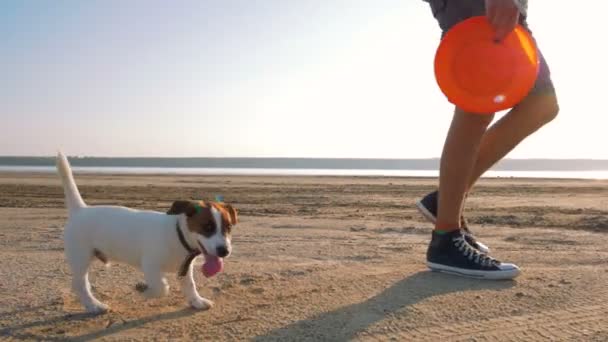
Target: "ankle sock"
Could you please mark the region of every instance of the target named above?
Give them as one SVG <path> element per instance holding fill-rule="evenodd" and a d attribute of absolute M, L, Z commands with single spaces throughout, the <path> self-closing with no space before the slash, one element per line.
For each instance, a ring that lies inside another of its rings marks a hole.
<path fill-rule="evenodd" d="M 459 224 L 457 223 L 445 223 L 437 221 L 436 225 L 435 226 L 435 232 L 440 235 L 444 235 L 445 234 L 453 231 L 459 228 Z"/>

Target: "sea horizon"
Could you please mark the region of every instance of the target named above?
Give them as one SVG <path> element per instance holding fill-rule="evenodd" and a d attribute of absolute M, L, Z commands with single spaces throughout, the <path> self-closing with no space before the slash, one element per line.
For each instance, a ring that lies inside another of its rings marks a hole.
<path fill-rule="evenodd" d="M 300 169 L 278 168 L 201 168 L 187 167 L 183 168 L 165 167 L 100 167 L 74 166 L 73 171 L 78 174 L 136 175 L 179 175 L 222 176 L 303 176 L 368 177 L 423 178 L 436 178 L 439 174 L 439 170 L 399 170 L 377 169 L 310 169 L 304 168 Z M 608 171 L 539 171 L 513 171 L 489 170 L 481 178 L 514 178 L 523 179 L 527 178 L 542 179 L 573 179 L 604 180 L 608 179 Z M 57 172 L 54 166 L 4 166 L 0 165 L 0 173 L 30 173 L 51 174 Z"/>
<path fill-rule="evenodd" d="M 188 168 L 255 169 L 264 169 L 359 170 L 438 170 L 440 158 L 404 158 L 400 159 L 374 158 L 311 158 L 289 157 L 107 157 L 85 156 L 68 156 L 71 166 L 80 167 L 148 168 Z M 608 171 L 608 159 L 588 159 L 508 158 L 500 161 L 491 170 L 496 171 Z M 0 156 L 0 166 L 7 167 L 55 167 L 55 156 Z"/>
<path fill-rule="evenodd" d="M 439 173 L 439 158 L 398 159 L 342 158 L 229 158 L 213 157 L 191 158 L 131 157 L 68 157 L 75 172 L 80 173 L 125 174 L 162 174 L 225 175 L 322 176 L 367 176 L 390 177 L 437 177 Z M 588 159 L 536 159 L 504 159 L 487 172 L 483 177 L 496 178 L 546 178 L 585 179 L 608 179 L 608 160 Z M 28 157 L 0 156 L 0 172 L 18 172 L 51 173 L 55 172 L 55 157 Z"/>

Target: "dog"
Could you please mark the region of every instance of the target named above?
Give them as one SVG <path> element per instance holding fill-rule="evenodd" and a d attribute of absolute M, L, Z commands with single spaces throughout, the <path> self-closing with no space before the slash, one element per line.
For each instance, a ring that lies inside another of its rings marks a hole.
<path fill-rule="evenodd" d="M 229 204 L 218 202 L 175 201 L 167 213 L 139 210 L 118 206 L 87 206 L 80 195 L 67 159 L 60 151 L 57 156 L 57 169 L 63 184 L 66 205 L 69 215 L 64 231 L 64 244 L 66 258 L 72 273 L 72 289 L 88 313 L 105 313 L 109 307 L 94 297 L 88 278 L 88 268 L 93 260 L 97 259 L 108 265 L 109 261 L 128 264 L 143 271 L 145 282 L 137 284 L 136 289 L 149 299 L 167 295 L 169 290 L 165 274 L 177 272 L 182 291 L 188 304 L 195 309 L 206 310 L 212 307 L 213 302 L 200 296 L 194 282 L 192 261 L 201 254 L 205 257 L 204 272 L 209 277 L 223 268 L 223 259 L 228 257 L 232 251 L 231 234 L 238 221 L 237 211 Z"/>

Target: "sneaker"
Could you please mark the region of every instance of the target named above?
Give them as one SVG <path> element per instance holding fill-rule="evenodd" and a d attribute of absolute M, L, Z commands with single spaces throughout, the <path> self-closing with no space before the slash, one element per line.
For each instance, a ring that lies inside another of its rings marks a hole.
<path fill-rule="evenodd" d="M 436 218 L 438 210 L 438 191 L 435 191 L 428 194 L 420 200 L 416 202 L 416 206 L 420 213 L 428 220 L 433 223 L 436 223 L 437 218 Z M 466 240 L 469 244 L 481 252 L 482 253 L 487 254 L 491 251 L 488 246 L 478 241 L 477 240 L 468 227 L 468 223 L 465 217 L 461 215 L 461 230 L 462 230 Z"/>
<path fill-rule="evenodd" d="M 432 238 L 427 251 L 427 266 L 433 271 L 447 273 L 462 276 L 483 279 L 497 280 L 512 279 L 516 277 L 520 274 L 520 270 L 515 264 L 503 263 L 485 254 L 480 253 L 479 251 L 468 244 L 461 230 L 456 230 L 443 234 L 432 233 Z"/>

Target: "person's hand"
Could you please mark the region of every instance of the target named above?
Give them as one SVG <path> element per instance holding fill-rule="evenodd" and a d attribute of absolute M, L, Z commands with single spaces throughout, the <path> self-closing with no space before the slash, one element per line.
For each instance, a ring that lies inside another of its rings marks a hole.
<path fill-rule="evenodd" d="M 518 23 L 520 14 L 519 10 L 515 3 L 515 0 L 485 0 L 486 11 L 486 15 L 489 21 L 495 30 L 495 39 L 498 41 L 502 41 L 510 32 L 514 30 Z"/>

